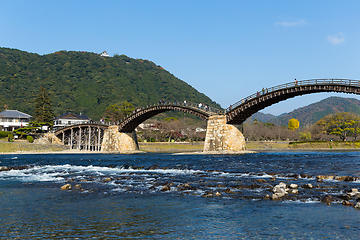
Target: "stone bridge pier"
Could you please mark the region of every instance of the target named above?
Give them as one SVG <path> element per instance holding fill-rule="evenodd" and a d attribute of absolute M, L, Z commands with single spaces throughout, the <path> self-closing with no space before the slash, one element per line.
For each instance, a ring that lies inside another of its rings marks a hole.
<path fill-rule="evenodd" d="M 245 150 L 245 140 L 243 135 L 241 132 L 242 124 L 226 124 L 226 116 L 222 115 L 215 115 L 209 117 L 207 124 L 207 128 L 205 142 L 203 152 L 239 152 Z M 129 153 L 139 151 L 139 146 L 138 144 L 136 132 L 126 133 L 119 132 L 119 126 L 110 126 L 105 130 L 101 147 L 101 152 L 112 152 Z"/>
<path fill-rule="evenodd" d="M 209 117 L 207 124 L 207 128 L 205 141 L 204 148 L 204 152 L 237 152 L 245 150 L 245 140 L 243 135 L 240 130 L 242 129 L 242 124 L 226 124 L 226 115 L 214 115 Z"/>
<path fill-rule="evenodd" d="M 117 126 L 110 126 L 105 130 L 101 147 L 101 151 L 104 152 L 117 152 L 124 153 L 129 152 L 139 151 L 139 146 L 138 144 L 136 132 L 134 131 L 130 133 L 125 133 L 119 132 L 119 127 Z"/>

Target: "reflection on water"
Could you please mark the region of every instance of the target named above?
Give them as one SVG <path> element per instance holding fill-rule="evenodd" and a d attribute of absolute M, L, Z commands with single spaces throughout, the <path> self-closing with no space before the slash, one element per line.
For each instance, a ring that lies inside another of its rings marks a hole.
<path fill-rule="evenodd" d="M 108 154 L 80 155 L 0 155 L 0 166 L 8 167 L 7 171 L 0 171 L 0 224 L 3 228 L 0 232 L 0 239 L 23 239 L 42 238 L 61 239 L 76 238 L 80 239 L 99 238 L 113 239 L 122 238 L 178 238 L 182 239 L 195 238 L 211 239 L 236 238 L 294 238 L 298 239 L 337 238 L 357 239 L 360 232 L 360 210 L 342 205 L 340 197 L 346 194 L 352 188 L 360 188 L 360 154 L 355 152 L 342 152 L 318 153 L 267 153 L 230 156 L 173 155 L 169 154 L 113 155 Z M 289 194 L 279 201 L 263 200 L 264 195 L 271 194 L 272 187 L 281 182 L 299 184 L 299 194 Z M 328 180 L 320 182 L 316 180 L 316 175 L 352 176 L 351 181 Z M 330 206 L 320 202 L 325 195 L 333 195 L 333 200 Z M 73 187 L 69 190 L 59 190 L 66 182 Z M 314 186 L 313 190 L 302 187 L 310 182 Z M 355 203 L 357 199 L 348 200 Z"/>

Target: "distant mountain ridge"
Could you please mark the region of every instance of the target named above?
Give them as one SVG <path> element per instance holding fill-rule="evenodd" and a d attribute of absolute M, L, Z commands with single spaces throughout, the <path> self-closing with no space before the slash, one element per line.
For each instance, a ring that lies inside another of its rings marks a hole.
<path fill-rule="evenodd" d="M 296 109 L 291 112 L 283 114 L 279 116 L 275 116 L 271 114 L 265 114 L 260 112 L 256 113 L 249 118 L 246 122 L 250 123 L 255 119 L 260 120 L 258 121 L 273 123 L 277 125 L 287 125 L 290 118 L 295 118 L 299 120 L 301 126 L 308 126 L 316 122 L 327 115 L 332 113 L 343 112 L 349 112 L 354 113 L 360 115 L 360 101 L 354 98 L 330 97 L 318 102 Z"/>

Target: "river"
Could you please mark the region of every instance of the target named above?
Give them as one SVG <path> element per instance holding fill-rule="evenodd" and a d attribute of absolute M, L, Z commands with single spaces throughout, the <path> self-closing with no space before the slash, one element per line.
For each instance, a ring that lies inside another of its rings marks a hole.
<path fill-rule="evenodd" d="M 0 235 L 0 239 L 134 239 L 261 239 L 358 239 L 360 235 L 360 209 L 341 204 L 353 187 L 360 190 L 360 152 L 333 152 L 274 152 L 238 155 L 147 154 L 56 154 L 0 155 Z M 272 194 L 272 187 L 280 183 L 299 185 L 297 194 L 288 194 L 279 200 L 268 200 L 263 197 Z M 346 180 L 327 179 L 322 181 L 317 180 L 317 175 L 348 176 Z M 325 204 L 322 200 L 326 196 L 331 196 L 331 203 Z M 348 198 L 348 203 L 355 204 L 360 199 Z M 70 183 L 71 189 L 63 190 L 59 188 Z M 306 188 L 306 184 L 312 184 L 314 188 Z"/>

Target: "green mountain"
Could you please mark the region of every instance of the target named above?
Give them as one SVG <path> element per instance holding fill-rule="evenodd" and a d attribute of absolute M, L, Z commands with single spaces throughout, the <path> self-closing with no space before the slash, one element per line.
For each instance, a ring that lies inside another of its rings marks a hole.
<path fill-rule="evenodd" d="M 62 114 L 68 111 L 85 114 L 96 120 L 101 118 L 106 107 L 112 104 L 125 100 L 138 107 L 160 102 L 159 100 L 184 102 L 184 101 L 197 103 L 201 102 L 213 107 L 220 108 L 220 106 L 205 95 L 184 82 L 151 61 L 131 58 L 124 55 L 116 55 L 112 57 L 102 57 L 98 54 L 89 52 L 61 51 L 45 55 L 41 55 L 8 48 L 0 48 L 0 111 L 6 106 L 10 109 L 15 109 L 34 115 L 34 97 L 42 86 L 49 91 L 53 104 L 54 111 L 56 115 Z"/>
<path fill-rule="evenodd" d="M 252 122 L 255 118 L 260 121 L 273 123 L 277 125 L 287 125 L 290 118 L 297 118 L 300 122 L 300 126 L 309 126 L 327 115 L 332 113 L 343 112 L 347 112 L 354 113 L 360 115 L 360 101 L 356 99 L 352 98 L 333 97 L 329 97 L 320 101 L 294 110 L 294 111 L 277 116 L 269 114 L 257 113 L 251 116 L 246 122 Z"/>

